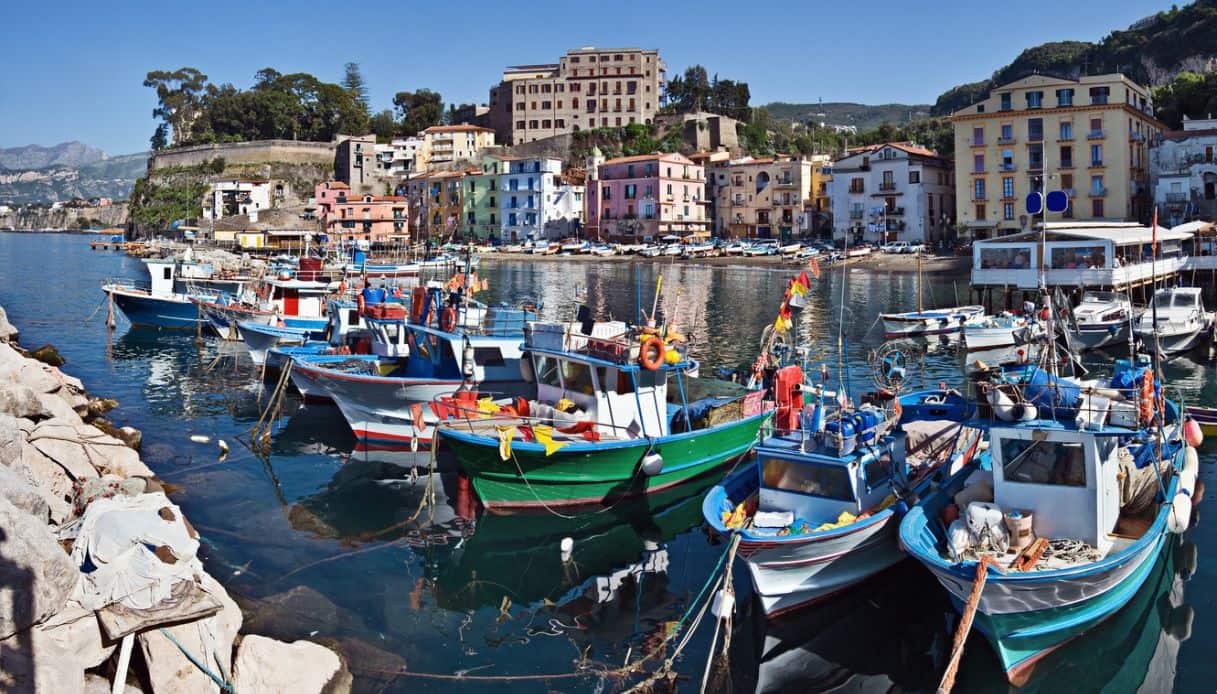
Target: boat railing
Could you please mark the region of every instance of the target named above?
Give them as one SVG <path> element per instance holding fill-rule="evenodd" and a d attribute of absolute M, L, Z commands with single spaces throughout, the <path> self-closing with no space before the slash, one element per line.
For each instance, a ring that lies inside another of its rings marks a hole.
<path fill-rule="evenodd" d="M 546 427 L 550 427 L 559 438 L 584 438 L 584 432 L 594 431 L 601 437 L 608 436 L 615 439 L 631 440 L 656 438 L 626 426 L 589 420 L 565 419 L 557 416 L 564 413 L 551 406 L 545 405 L 551 415 L 519 414 L 516 403 L 500 404 L 503 394 L 480 391 L 468 391 L 474 399 L 461 400 L 459 391 L 454 395 L 441 396 L 432 402 L 432 407 L 444 427 L 477 435 L 497 437 L 501 427 Z M 495 410 L 490 412 L 485 404 L 489 398 Z M 537 403 L 529 401 L 528 406 L 536 407 Z"/>
<path fill-rule="evenodd" d="M 151 292 L 151 282 L 148 280 L 135 280 L 127 278 L 115 277 L 117 278 L 108 278 L 103 281 L 103 285 L 122 289 L 146 292 Z"/>

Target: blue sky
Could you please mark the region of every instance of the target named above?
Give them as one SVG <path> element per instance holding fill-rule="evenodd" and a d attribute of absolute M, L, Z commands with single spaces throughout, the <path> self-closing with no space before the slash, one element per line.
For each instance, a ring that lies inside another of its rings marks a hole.
<path fill-rule="evenodd" d="M 1101 5 L 1043 0 L 996 4 L 947 0 L 927 3 L 902 1 L 769 3 L 711 0 L 694 3 L 612 2 L 459 2 L 303 3 L 209 0 L 205 2 L 39 3 L 13 1 L 0 8 L 0 147 L 79 140 L 116 154 L 145 150 L 153 128 L 154 93 L 141 85 L 147 70 L 193 66 L 216 82 L 248 87 L 256 70 L 270 65 L 282 72 L 308 72 L 328 81 L 339 81 L 345 61 L 361 63 L 374 109 L 389 108 L 394 92 L 427 87 L 440 91 L 448 102 L 483 102 L 505 65 L 554 62 L 565 49 L 585 45 L 658 47 L 672 75 L 697 62 L 719 76 L 749 82 L 755 105 L 775 101 L 852 101 L 864 103 L 930 103 L 948 87 L 986 77 L 1025 48 L 1048 40 L 1094 40 L 1170 5 L 1142 0 L 1111 0 Z"/>

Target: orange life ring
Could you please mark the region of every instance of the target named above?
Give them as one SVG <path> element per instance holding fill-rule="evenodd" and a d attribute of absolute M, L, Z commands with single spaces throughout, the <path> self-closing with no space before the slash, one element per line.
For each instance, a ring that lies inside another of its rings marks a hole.
<path fill-rule="evenodd" d="M 443 312 L 441 314 L 439 326 L 442 331 L 447 332 L 451 332 L 456 326 L 456 312 L 454 308 L 450 306 L 444 308 Z"/>
<path fill-rule="evenodd" d="M 1140 417 L 1143 423 L 1148 423 L 1152 421 L 1154 410 L 1154 389 L 1152 372 L 1148 370 L 1144 372 L 1139 400 L 1139 411 Z"/>
<path fill-rule="evenodd" d="M 648 370 L 654 371 L 659 369 L 664 364 L 665 350 L 662 340 L 657 337 L 653 336 L 643 341 L 640 351 L 640 362 L 642 366 Z"/>

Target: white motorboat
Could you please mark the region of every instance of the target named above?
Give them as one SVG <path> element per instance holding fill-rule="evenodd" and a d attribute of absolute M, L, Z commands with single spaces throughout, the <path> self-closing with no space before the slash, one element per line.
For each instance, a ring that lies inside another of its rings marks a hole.
<path fill-rule="evenodd" d="M 592 255 L 600 257 L 610 257 L 616 255 L 617 251 L 613 247 L 605 245 L 599 245 L 591 248 L 589 252 Z"/>
<path fill-rule="evenodd" d="M 681 256 L 684 252 L 684 246 L 680 243 L 672 243 L 663 248 L 663 255 L 668 256 Z"/>
<path fill-rule="evenodd" d="M 791 256 L 796 254 L 803 249 L 803 245 L 799 242 L 795 242 L 780 247 L 779 252 L 784 256 Z"/>
<path fill-rule="evenodd" d="M 1043 330 L 1040 324 L 1024 315 L 1006 313 L 995 316 L 988 316 L 965 323 L 962 329 L 966 348 L 970 351 L 998 348 L 1024 344 L 1043 334 Z"/>
<path fill-rule="evenodd" d="M 663 250 L 659 246 L 648 244 L 639 249 L 637 253 L 643 257 L 652 258 L 660 256 Z"/>
<path fill-rule="evenodd" d="M 1157 290 L 1149 306 L 1134 323 L 1134 332 L 1148 350 L 1159 350 L 1164 354 L 1175 354 L 1185 352 L 1199 345 L 1208 335 L 1212 327 L 1214 314 L 1204 309 L 1200 288 L 1178 287 Z"/>
<path fill-rule="evenodd" d="M 1080 302 L 1072 311 L 1073 323 L 1069 328 L 1071 345 L 1079 351 L 1091 350 L 1110 345 L 1127 344 L 1131 326 L 1137 316 L 1126 294 L 1110 291 L 1085 291 Z"/>

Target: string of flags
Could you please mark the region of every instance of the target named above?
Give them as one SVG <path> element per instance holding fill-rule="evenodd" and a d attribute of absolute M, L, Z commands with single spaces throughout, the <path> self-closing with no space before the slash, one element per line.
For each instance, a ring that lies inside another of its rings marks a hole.
<path fill-rule="evenodd" d="M 463 272 L 459 272 L 452 276 L 446 285 L 447 290 L 451 292 L 466 289 L 472 294 L 479 292 L 486 291 L 489 286 L 488 280 L 479 278 L 475 270 L 467 276 Z"/>
<path fill-rule="evenodd" d="M 793 326 L 793 311 L 791 307 L 792 298 L 798 297 L 798 305 L 802 306 L 802 299 L 806 296 L 811 282 L 805 270 L 800 275 L 790 280 L 776 319 L 773 325 L 776 332 L 780 334 L 786 334 Z"/>

